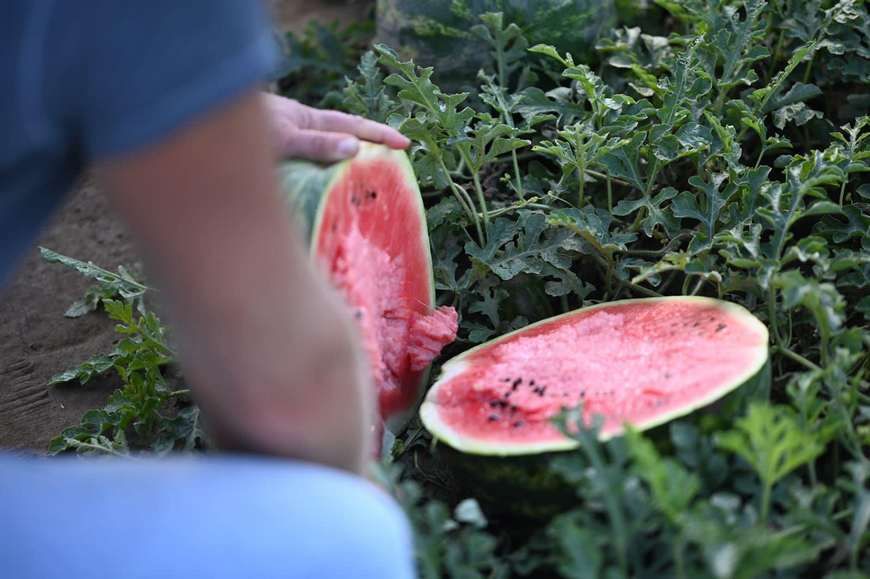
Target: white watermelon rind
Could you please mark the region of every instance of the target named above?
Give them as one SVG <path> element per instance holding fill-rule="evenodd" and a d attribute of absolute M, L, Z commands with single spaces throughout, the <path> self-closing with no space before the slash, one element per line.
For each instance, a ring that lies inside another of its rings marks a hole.
<path fill-rule="evenodd" d="M 435 295 L 434 276 L 425 208 L 417 179 L 410 160 L 404 151 L 392 149 L 386 146 L 362 141 L 356 157 L 328 166 L 324 166 L 305 161 L 288 161 L 279 168 L 279 179 L 294 208 L 294 213 L 307 234 L 310 259 L 315 260 L 325 209 L 336 186 L 346 174 L 353 163 L 380 160 L 385 161 L 401 169 L 408 196 L 412 198 L 421 224 L 419 242 L 424 255 L 427 270 L 428 306 L 435 309 Z M 405 410 L 392 415 L 385 422 L 387 428 L 395 432 L 401 429 L 417 411 L 425 386 L 429 379 L 430 368 L 427 368 L 422 374 L 416 390 L 414 403 Z"/>
<path fill-rule="evenodd" d="M 463 453 L 490 456 L 518 456 L 576 449 L 579 442 L 566 437 L 556 440 L 525 443 L 483 441 L 460 433 L 441 419 L 437 397 L 440 387 L 467 370 L 470 366 L 469 357 L 477 352 L 494 346 L 512 337 L 537 327 L 599 309 L 634 303 L 651 303 L 658 302 L 703 304 L 720 308 L 758 330 L 764 338 L 756 349 L 756 355 L 738 377 L 714 390 L 707 395 L 684 406 L 656 416 L 649 420 L 632 424 L 633 428 L 640 431 L 647 430 L 693 412 L 712 403 L 740 387 L 758 374 L 768 361 L 768 350 L 769 336 L 767 326 L 743 307 L 735 303 L 699 296 L 668 296 L 664 297 L 631 299 L 600 303 L 543 320 L 504 335 L 468 350 L 444 363 L 438 378 L 429 390 L 420 408 L 420 416 L 424 426 L 436 439 Z M 624 429 L 599 434 L 599 440 L 604 441 L 623 435 Z"/>

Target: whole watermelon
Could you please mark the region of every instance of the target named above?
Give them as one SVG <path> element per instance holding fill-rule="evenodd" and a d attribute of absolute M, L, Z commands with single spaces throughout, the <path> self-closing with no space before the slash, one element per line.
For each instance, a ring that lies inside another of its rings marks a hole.
<path fill-rule="evenodd" d="M 515 23 L 522 29 L 530 45 L 541 43 L 555 45 L 561 52 L 570 51 L 575 59 L 583 62 L 591 58 L 596 37 L 614 25 L 616 16 L 615 0 L 377 0 L 377 40 L 392 47 L 405 57 L 413 58 L 418 64 L 435 67 L 435 78 L 445 89 L 456 90 L 473 84 L 479 68 L 490 68 L 490 48 L 470 30 L 480 22 L 480 15 L 490 12 L 503 12 L 505 25 Z"/>

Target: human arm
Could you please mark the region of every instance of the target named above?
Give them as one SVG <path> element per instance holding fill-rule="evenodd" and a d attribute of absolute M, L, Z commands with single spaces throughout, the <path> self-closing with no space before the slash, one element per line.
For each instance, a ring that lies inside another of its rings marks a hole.
<path fill-rule="evenodd" d="M 354 345 L 352 330 L 336 297 L 315 274 L 288 217 L 274 180 L 266 120 L 260 96 L 252 92 L 206 115 L 161 143 L 98 164 L 96 172 L 140 242 L 169 309 L 182 346 L 182 361 L 196 396 L 221 444 L 234 448 L 300 458 L 359 472 L 368 451 L 375 393 Z"/>

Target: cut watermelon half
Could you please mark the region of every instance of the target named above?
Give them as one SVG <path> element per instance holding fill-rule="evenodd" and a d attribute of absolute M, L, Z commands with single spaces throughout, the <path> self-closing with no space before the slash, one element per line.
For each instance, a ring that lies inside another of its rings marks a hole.
<path fill-rule="evenodd" d="M 280 176 L 293 213 L 308 236 L 312 258 L 320 264 L 335 287 L 341 291 L 357 322 L 378 391 L 379 409 L 388 426 L 395 428 L 414 410 L 426 377 L 427 367 L 444 345 L 455 340 L 458 314 L 451 308 L 435 308 L 432 267 L 424 207 L 411 165 L 405 153 L 379 145 L 363 144 L 356 158 L 326 167 L 306 162 L 289 162 L 281 167 Z"/>
<path fill-rule="evenodd" d="M 562 408 L 582 406 L 584 422 L 589 423 L 593 414 L 604 417 L 599 436 L 603 440 L 622 434 L 625 423 L 643 431 L 715 401 L 756 375 L 768 359 L 768 332 L 766 326 L 738 304 L 700 297 L 666 297 L 603 303 L 544 320 L 467 351 L 444 364 L 440 378 L 429 391 L 421 408 L 422 422 L 435 437 L 464 453 L 503 456 L 541 453 L 575 448 L 576 442 L 559 431 L 551 421 Z"/>

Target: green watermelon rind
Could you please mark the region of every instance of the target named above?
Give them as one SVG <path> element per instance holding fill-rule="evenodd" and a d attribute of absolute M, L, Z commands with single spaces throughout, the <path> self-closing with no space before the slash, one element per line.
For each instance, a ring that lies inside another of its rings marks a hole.
<path fill-rule="evenodd" d="M 406 153 L 380 144 L 361 142 L 359 151 L 355 157 L 341 162 L 326 166 L 307 161 L 294 160 L 283 163 L 278 170 L 279 182 L 291 206 L 291 212 L 303 232 L 308 243 L 309 254 L 313 261 L 317 253 L 318 240 L 322 233 L 323 216 L 331 194 L 350 168 L 352 163 L 379 160 L 385 160 L 401 168 L 408 194 L 413 198 L 421 224 L 420 242 L 427 268 L 428 307 L 435 308 L 435 296 L 434 275 L 425 209 L 417 180 L 411 163 Z M 424 386 L 428 382 L 430 369 L 426 368 L 417 384 L 416 400 L 409 408 L 388 418 L 387 425 L 393 429 L 405 424 L 416 411 L 423 394 Z"/>
<path fill-rule="evenodd" d="M 702 303 L 724 309 L 730 314 L 757 328 L 765 338 L 757 349 L 757 354 L 745 371 L 733 381 L 723 385 L 704 398 L 660 415 L 649 421 L 633 424 L 633 428 L 640 431 L 647 430 L 693 412 L 714 402 L 748 382 L 760 372 L 767 362 L 769 336 L 767 327 L 745 308 L 735 303 L 699 296 L 668 296 L 664 297 L 631 299 L 600 303 L 543 320 L 504 335 L 468 350 L 444 363 L 438 378 L 429 390 L 420 408 L 420 416 L 424 425 L 434 438 L 463 453 L 490 456 L 518 456 L 576 449 L 579 442 L 566 437 L 560 440 L 526 443 L 499 443 L 479 440 L 459 433 L 441 419 L 436 399 L 440 386 L 466 371 L 470 365 L 466 358 L 484 349 L 492 347 L 510 338 L 534 328 L 560 320 L 564 320 L 594 310 L 633 303 L 667 302 L 671 303 L 682 302 Z M 623 429 L 608 433 L 603 433 L 598 437 L 602 442 L 622 435 Z"/>

